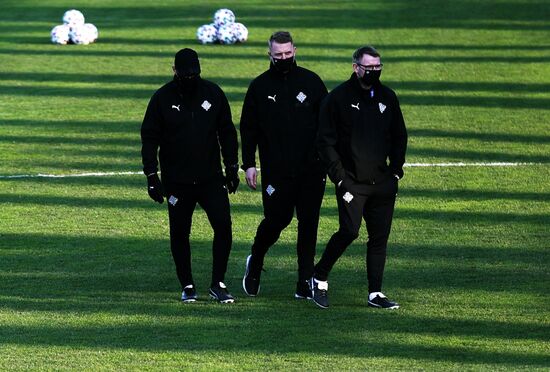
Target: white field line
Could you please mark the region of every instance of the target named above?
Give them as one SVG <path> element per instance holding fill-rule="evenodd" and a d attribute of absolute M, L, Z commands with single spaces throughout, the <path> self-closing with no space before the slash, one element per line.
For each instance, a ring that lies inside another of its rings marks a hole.
<path fill-rule="evenodd" d="M 92 172 L 84 173 L 62 174 L 31 174 L 9 175 L 0 175 L 0 179 L 31 178 L 59 178 L 82 177 L 100 177 L 111 176 L 134 175 L 141 175 L 144 173 L 140 171 L 124 171 L 122 172 Z M 542 165 L 546 163 L 513 162 L 484 162 L 468 163 L 458 162 L 456 163 L 408 163 L 404 164 L 404 167 L 510 167 L 521 166 Z M 262 170 L 259 167 L 258 170 Z"/>
<path fill-rule="evenodd" d="M 459 162 L 455 163 L 408 163 L 404 164 L 404 167 L 506 167 L 523 166 L 538 165 L 542 165 L 545 163 L 521 162 L 480 162 L 468 163 Z"/>

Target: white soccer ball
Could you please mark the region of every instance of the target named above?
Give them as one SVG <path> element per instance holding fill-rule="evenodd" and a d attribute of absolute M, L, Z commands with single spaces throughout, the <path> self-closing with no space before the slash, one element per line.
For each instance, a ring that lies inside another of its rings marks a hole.
<path fill-rule="evenodd" d="M 84 15 L 79 11 L 75 9 L 72 9 L 65 12 L 62 19 L 64 23 L 72 27 L 76 25 L 83 25 L 85 22 Z"/>
<path fill-rule="evenodd" d="M 70 28 L 68 25 L 64 24 L 62 25 L 58 25 L 54 27 L 51 31 L 51 39 L 52 43 L 57 44 L 65 45 L 69 42 L 70 38 L 69 39 Z"/>
<path fill-rule="evenodd" d="M 83 25 L 77 25 L 73 27 L 72 26 L 69 35 L 70 39 L 72 43 L 82 45 L 86 45 L 92 42 L 92 36 L 88 33 L 88 29 Z"/>
<path fill-rule="evenodd" d="M 85 23 L 83 26 L 85 30 L 84 32 L 90 41 L 90 43 L 92 43 L 96 41 L 98 37 L 99 36 L 97 27 L 94 25 L 90 23 Z"/>
<path fill-rule="evenodd" d="M 248 38 L 248 29 L 241 23 L 234 23 L 232 24 L 233 28 L 233 33 L 236 40 L 236 42 L 240 42 L 241 43 L 245 42 Z"/>
<path fill-rule="evenodd" d="M 217 34 L 217 38 L 220 43 L 223 44 L 234 44 L 237 40 L 234 33 L 232 24 L 227 24 L 219 27 Z"/>
<path fill-rule="evenodd" d="M 213 43 L 217 41 L 217 31 L 216 27 L 212 24 L 206 24 L 201 26 L 197 29 L 196 36 L 199 42 L 203 44 L 208 44 Z"/>
<path fill-rule="evenodd" d="M 214 15 L 214 22 L 216 26 L 220 27 L 224 25 L 230 24 L 235 22 L 235 16 L 233 12 L 229 9 L 227 9 L 223 8 L 216 11 Z"/>

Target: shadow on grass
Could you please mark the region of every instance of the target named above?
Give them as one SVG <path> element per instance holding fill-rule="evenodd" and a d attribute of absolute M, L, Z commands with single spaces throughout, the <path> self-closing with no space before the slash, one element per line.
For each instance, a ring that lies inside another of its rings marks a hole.
<path fill-rule="evenodd" d="M 435 345 L 423 345 L 422 341 L 410 342 L 394 340 L 388 334 L 398 329 L 407 334 L 423 334 L 429 331 L 448 337 L 441 329 L 455 329 L 460 334 L 461 327 L 477 327 L 477 331 L 472 333 L 472 337 L 486 337 L 485 332 L 496 333 L 498 340 L 515 340 L 519 334 L 530 340 L 545 340 L 538 325 L 531 326 L 503 324 L 499 326 L 498 322 L 478 322 L 466 323 L 430 318 L 420 322 L 415 318 L 404 317 L 399 321 L 384 319 L 391 324 L 368 326 L 369 333 L 377 334 L 384 339 L 372 340 L 365 339 L 361 324 L 348 322 L 338 317 L 339 323 L 311 308 L 308 321 L 294 317 L 281 321 L 265 321 L 275 315 L 272 310 L 252 309 L 246 313 L 218 309 L 207 312 L 189 311 L 202 320 L 195 323 L 185 322 L 184 326 L 161 321 L 99 326 L 51 325 L 3 325 L 3 337 L 9 344 L 55 346 L 106 349 L 125 349 L 153 351 L 220 351 L 238 353 L 245 351 L 265 354 L 290 353 L 303 353 L 322 356 L 349 356 L 363 359 L 367 349 L 369 358 L 398 358 L 462 364 L 466 360 L 470 363 L 483 363 L 500 366 L 517 367 L 547 367 L 547 357 L 543 355 L 497 350 L 484 350 L 479 347 Z M 330 322 L 330 332 L 322 332 L 314 321 Z M 220 322 L 223 318 L 224 333 L 220 331 Z M 173 314 L 177 317 L 186 319 L 186 315 Z M 420 329 L 419 324 L 431 326 Z"/>
<path fill-rule="evenodd" d="M 99 133 L 107 135 L 116 134 L 122 134 L 126 135 L 130 133 L 138 137 L 141 125 L 141 121 L 99 121 L 93 120 L 87 121 L 66 119 L 64 120 L 8 119 L 2 119 L 2 128 L 12 127 L 19 128 L 24 128 L 30 132 L 36 130 L 42 133 L 54 133 L 59 136 L 59 132 L 83 134 Z"/>
<path fill-rule="evenodd" d="M 454 131 L 435 129 L 408 128 L 409 137 L 419 138 L 419 137 L 452 139 L 471 140 L 475 140 L 491 142 L 505 142 L 516 143 L 537 144 L 541 144 L 545 145 L 550 144 L 550 135 L 539 134 L 507 133 L 480 132 L 466 131 Z"/>
<path fill-rule="evenodd" d="M 321 311 L 310 303 L 294 300 L 285 292 L 286 299 L 278 299 L 279 293 L 253 299 L 247 298 L 237 289 L 243 260 L 249 247 L 238 242 L 231 257 L 230 271 L 235 272 L 230 280 L 238 297 L 235 306 L 207 305 L 204 299 L 194 305 L 186 306 L 178 304 L 175 274 L 170 260 L 167 240 L 128 238 L 93 238 L 32 234 L 1 234 L 2 241 L 12 242 L 9 259 L 2 261 L 2 279 L 1 308 L 24 313 L 41 311 L 59 314 L 77 314 L 87 318 L 101 313 L 103 325 L 92 322 L 86 325 L 75 325 L 73 315 L 66 322 L 59 316 L 50 324 L 3 324 L 0 342 L 15 345 L 63 346 L 161 351 L 205 351 L 221 350 L 239 352 L 245 350 L 263 353 L 303 353 L 336 356 L 364 357 L 365 348 L 369 350 L 369 357 L 399 357 L 433 361 L 463 363 L 466 355 L 469 363 L 486 363 L 504 366 L 544 366 L 547 360 L 545 356 L 502 350 L 485 351 L 480 346 L 448 345 L 459 337 L 497 341 L 548 341 L 548 327 L 541 323 L 515 321 L 464 319 L 433 315 L 415 315 L 405 309 L 399 312 L 382 312 L 367 308 L 350 297 L 349 289 L 340 294 L 335 290 L 333 298 L 340 301 L 327 311 Z M 471 260 L 455 265 L 457 258 L 475 247 L 434 246 L 416 256 L 419 247 L 402 247 L 392 254 L 398 259 L 417 258 L 432 262 L 434 266 L 419 273 L 414 266 L 390 270 L 393 282 L 402 283 L 404 288 L 422 288 L 445 291 L 445 287 L 467 291 L 484 288 L 502 288 L 501 280 L 509 275 L 507 292 L 523 292 L 530 281 L 539 274 L 536 269 L 527 278 L 520 269 L 514 273 L 518 266 L 508 250 L 489 248 L 473 253 Z M 210 259 L 209 241 L 193 241 L 194 260 L 199 275 L 208 276 Z M 266 286 L 294 277 L 293 269 L 270 268 L 266 274 Z M 270 258 L 294 257 L 293 246 L 282 244 L 269 251 Z M 340 277 L 359 279 L 356 271 L 335 267 Z M 401 335 L 434 337 L 440 345 L 420 339 L 414 341 Z M 506 265 L 485 266 L 481 264 L 504 258 Z M 125 323 L 121 315 L 149 315 L 139 320 L 130 317 Z M 284 316 L 280 316 L 280 309 L 273 304 L 285 306 Z M 104 314 L 112 315 L 118 322 L 110 322 Z M 331 324 L 329 332 L 318 324 Z M 374 339 L 365 336 L 365 332 L 379 336 Z M 538 261 L 537 254 L 531 254 L 533 262 Z M 201 285 L 199 295 L 203 298 L 205 293 Z M 495 300 L 494 306 L 503 304 Z"/>
<path fill-rule="evenodd" d="M 534 154 L 515 154 L 507 152 L 498 152 L 475 150 L 459 150 L 440 148 L 426 148 L 410 147 L 407 151 L 407 155 L 409 158 L 436 159 L 442 159 L 456 161 L 464 161 L 483 162 L 487 161 L 504 162 L 525 162 L 546 163 L 550 162 L 550 155 Z M 491 146 L 487 145 L 487 147 L 494 148 Z"/>
<path fill-rule="evenodd" d="M 89 185 L 86 191 L 90 193 L 94 192 L 99 193 L 104 192 L 104 186 L 120 186 L 143 189 L 143 198 L 138 200 L 131 198 L 126 199 L 113 197 L 114 198 L 95 196 L 91 195 L 86 197 L 41 195 L 11 194 L 0 193 L 0 202 L 20 205 L 49 206 L 68 206 L 78 208 L 84 207 L 104 209 L 104 208 L 125 210 L 130 209 L 137 209 L 154 211 L 160 208 L 165 208 L 166 203 L 161 207 L 147 197 L 145 176 L 142 178 L 138 178 L 139 182 L 133 182 L 127 185 L 125 182 L 119 183 L 114 183 L 109 181 L 99 182 L 96 179 L 95 186 L 101 187 L 96 190 L 92 189 L 94 185 L 84 181 L 81 185 Z M 251 214 L 263 215 L 263 207 L 258 205 L 235 203 L 231 202 L 231 212 L 239 215 L 253 213 Z M 242 184 L 237 192 L 247 192 Z M 63 182 L 63 185 L 72 184 L 76 183 L 71 179 L 72 182 Z M 196 209 L 200 209 L 198 203 Z"/>
<path fill-rule="evenodd" d="M 458 106 L 492 108 L 525 108 L 546 110 L 550 105 L 550 99 L 540 98 L 526 98 L 519 100 L 514 97 L 474 96 L 467 96 L 431 95 L 399 94 L 399 99 L 402 104 L 419 106 Z M 0 94 L 5 94 L 15 96 L 21 96 L 68 97 L 86 97 L 110 99 L 127 98 L 142 99 L 146 99 L 150 98 L 157 88 L 145 89 L 82 87 L 52 86 L 43 86 L 23 87 L 16 85 L 4 85 L 0 87 Z M 226 95 L 231 104 L 243 101 L 247 86 L 244 85 L 241 92 L 226 92 Z"/>
<path fill-rule="evenodd" d="M 55 46 L 51 46 L 51 48 L 35 50 L 29 49 L 18 49 L 0 48 L 0 54 L 15 55 L 49 56 L 49 57 L 60 56 L 116 57 L 147 57 L 172 59 L 177 50 L 166 52 L 154 51 L 103 50 L 98 48 L 78 49 L 78 46 L 72 45 L 64 48 L 59 48 Z M 544 63 L 550 61 L 550 57 L 542 56 L 509 57 L 505 56 L 429 56 L 425 55 L 413 56 L 390 56 L 383 56 L 384 63 L 405 63 L 409 62 L 420 63 Z M 264 51 L 246 53 L 233 51 L 230 53 L 220 53 L 221 48 L 229 48 L 232 46 L 224 45 L 212 45 L 208 51 L 200 51 L 200 59 L 225 60 L 260 60 L 266 63 L 267 59 Z M 321 55 L 317 54 L 313 55 L 301 54 L 298 61 L 309 62 L 328 62 L 339 63 L 346 66 L 350 65 L 350 54 L 334 55 Z"/>
<path fill-rule="evenodd" d="M 413 51 L 417 54 L 427 54 L 440 51 L 463 52 L 484 52 L 493 51 L 508 52 L 512 46 L 515 51 L 531 52 L 542 52 L 550 50 L 550 46 L 544 45 L 529 45 L 525 44 L 507 45 L 463 44 L 445 44 L 441 43 L 425 44 L 417 44 L 413 43 L 405 44 L 390 43 L 392 44 L 376 43 L 377 49 L 383 53 L 383 58 L 389 53 L 404 51 Z M 160 38 L 154 34 L 151 38 L 133 37 L 112 37 L 103 35 L 97 42 L 102 45 L 139 46 L 174 46 L 174 48 L 180 48 L 184 46 L 192 47 L 198 50 L 200 57 L 202 48 L 212 48 L 212 45 L 202 45 L 196 39 L 182 38 Z M 350 43 L 342 42 L 335 43 L 294 40 L 294 44 L 298 48 L 301 58 L 301 51 L 311 49 L 317 50 L 324 49 L 348 51 L 350 55 L 359 47 L 360 42 L 354 42 Z M 7 44 L 28 45 L 49 45 L 49 38 L 42 36 L 21 36 L 13 35 L 0 36 L 0 41 Z M 248 40 L 244 43 L 231 46 L 231 48 L 248 49 L 254 49 L 258 48 L 267 49 L 266 43 L 271 33 L 266 31 L 265 37 L 266 41 L 260 40 Z"/>
<path fill-rule="evenodd" d="M 4 134 L 0 140 L 0 142 L 27 144 L 48 144 L 56 146 L 61 145 L 73 145 L 96 146 L 106 147 L 102 149 L 98 149 L 98 156 L 103 151 L 111 151 L 107 149 L 112 146 L 115 152 L 120 151 L 127 152 L 133 156 L 135 150 L 120 150 L 120 147 L 137 148 L 138 156 L 141 147 L 140 132 L 134 132 L 134 138 L 93 137 L 72 137 L 52 136 L 18 135 Z M 78 149 L 62 150 L 72 152 L 73 150 L 75 155 L 81 152 L 91 151 L 79 147 Z"/>
<path fill-rule="evenodd" d="M 417 189 L 409 187 L 406 187 L 404 191 L 400 193 L 400 197 L 423 198 L 446 200 L 474 200 L 479 201 L 502 200 L 536 201 L 544 202 L 545 201 L 550 201 L 550 194 L 542 192 L 508 192 L 496 190 L 488 190 L 448 189 L 444 190 L 436 189 Z"/>
<path fill-rule="evenodd" d="M 363 29 L 367 24 L 370 29 L 414 28 L 434 28 L 451 29 L 458 28 L 498 30 L 545 30 L 545 13 L 544 2 L 498 5 L 491 3 L 477 3 L 469 1 L 447 3 L 443 6 L 428 0 L 411 2 L 402 0 L 392 2 L 390 6 L 376 2 L 341 1 L 317 3 L 313 6 L 302 6 L 291 1 L 279 1 L 276 5 L 268 3 L 261 5 L 240 1 L 232 2 L 231 7 L 237 16 L 237 20 L 243 22 L 250 28 L 258 27 L 272 29 L 317 28 L 321 25 L 328 28 L 351 29 Z M 209 22 L 216 7 L 209 4 L 182 3 L 178 5 L 138 6 L 134 5 L 126 7 L 122 4 L 108 7 L 94 6 L 85 6 L 80 8 L 86 15 L 88 21 L 96 22 L 99 27 L 114 27 L 124 28 L 139 25 L 141 29 L 176 26 L 185 27 L 196 27 Z M 10 11 L 3 12 L 0 19 L 4 21 L 18 21 L 51 22 L 60 17 L 66 9 L 58 6 L 25 6 L 20 4 L 8 7 Z M 27 15 L 28 19 L 20 16 Z"/>
<path fill-rule="evenodd" d="M 171 80 L 172 76 L 168 73 L 163 75 L 121 74 L 64 73 L 58 72 L 39 73 L 35 72 L 0 72 L 0 80 L 7 80 L 37 82 L 53 82 L 66 84 L 71 82 L 80 83 L 108 83 L 131 84 L 151 84 L 158 87 Z M 520 83 L 514 84 L 494 82 L 463 82 L 419 81 L 406 81 L 384 80 L 384 83 L 397 90 L 430 91 L 470 92 L 525 93 L 545 93 L 550 91 L 550 84 L 542 83 Z M 247 89 L 253 77 L 245 78 L 218 76 L 207 76 L 203 74 L 204 78 L 213 81 L 223 87 L 234 87 Z M 333 86 L 342 82 L 335 80 L 325 80 L 325 84 Z"/>

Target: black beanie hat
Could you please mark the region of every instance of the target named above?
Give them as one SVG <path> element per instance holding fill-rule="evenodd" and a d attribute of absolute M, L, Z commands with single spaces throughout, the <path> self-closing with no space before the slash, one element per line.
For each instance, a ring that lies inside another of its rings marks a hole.
<path fill-rule="evenodd" d="M 177 72 L 182 76 L 186 76 L 200 74 L 201 70 L 199 60 L 197 53 L 194 50 L 187 48 L 178 51 L 175 56 L 175 60 L 174 65 Z"/>

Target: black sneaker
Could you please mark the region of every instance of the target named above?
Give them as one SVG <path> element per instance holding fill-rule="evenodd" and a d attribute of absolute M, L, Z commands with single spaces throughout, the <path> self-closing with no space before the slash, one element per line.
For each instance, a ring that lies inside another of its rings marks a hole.
<path fill-rule="evenodd" d="M 197 296 L 196 291 L 193 284 L 190 285 L 187 285 L 183 290 L 182 294 L 181 299 L 184 303 L 189 303 L 194 302 L 197 300 Z"/>
<path fill-rule="evenodd" d="M 389 301 L 385 295 L 381 292 L 374 292 L 369 294 L 368 306 L 373 307 L 387 309 L 397 309 L 399 308 L 399 304 L 395 302 Z"/>
<path fill-rule="evenodd" d="M 260 288 L 260 278 L 254 278 L 249 275 L 250 271 L 250 262 L 253 255 L 249 255 L 246 260 L 246 267 L 242 283 L 245 293 L 249 296 L 255 296 L 259 294 Z"/>
<path fill-rule="evenodd" d="M 316 305 L 322 308 L 329 308 L 328 295 L 327 296 L 328 289 L 328 281 L 318 281 L 313 276 L 310 280 L 310 286 L 312 291 L 313 299 Z"/>
<path fill-rule="evenodd" d="M 212 286 L 209 290 L 210 297 L 216 300 L 221 303 L 232 303 L 234 302 L 234 298 L 228 291 L 224 283 L 223 282 L 219 282 L 217 286 Z"/>
<path fill-rule="evenodd" d="M 296 287 L 295 298 L 300 299 L 308 299 L 308 300 L 313 298 L 311 288 L 310 290 L 310 285 L 309 281 L 305 280 L 306 281 L 298 281 Z"/>

